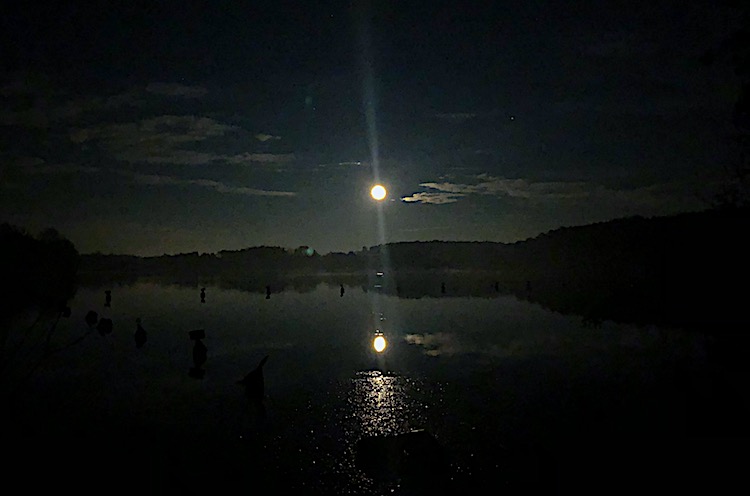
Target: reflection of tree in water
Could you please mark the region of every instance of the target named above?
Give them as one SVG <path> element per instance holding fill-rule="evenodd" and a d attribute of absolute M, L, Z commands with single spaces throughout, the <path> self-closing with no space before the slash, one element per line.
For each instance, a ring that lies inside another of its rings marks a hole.
<path fill-rule="evenodd" d="M 205 375 L 205 370 L 203 367 L 207 360 L 207 348 L 202 340 L 205 339 L 205 329 L 197 329 L 199 330 L 190 331 L 189 334 L 190 339 L 194 341 L 194 345 L 192 350 L 193 366 L 189 370 L 189 376 L 198 379 L 202 379 Z"/>

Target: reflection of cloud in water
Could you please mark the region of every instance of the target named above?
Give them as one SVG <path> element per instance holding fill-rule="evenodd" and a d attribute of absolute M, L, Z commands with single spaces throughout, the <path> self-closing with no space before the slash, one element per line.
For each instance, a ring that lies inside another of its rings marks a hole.
<path fill-rule="evenodd" d="M 490 343 L 471 343 L 465 339 L 460 341 L 455 334 L 439 332 L 438 333 L 410 334 L 405 335 L 404 340 L 409 344 L 422 347 L 425 355 L 436 357 L 439 356 L 450 356 L 464 354 L 476 354 L 496 356 L 508 356 L 517 354 L 521 351 L 523 347 L 533 343 L 523 343 L 516 339 L 510 340 L 506 345 L 502 346 Z"/>
<path fill-rule="evenodd" d="M 407 334 L 404 339 L 409 344 L 420 346 L 424 348 L 424 353 L 430 356 L 449 355 L 465 352 L 468 350 L 462 350 L 454 335 L 447 333 L 426 333 L 422 334 Z"/>
<path fill-rule="evenodd" d="M 439 332 L 438 333 L 410 334 L 405 335 L 404 340 L 409 344 L 422 347 L 426 356 L 450 356 L 462 354 L 475 354 L 496 357 L 517 357 L 537 355 L 541 353 L 552 353 L 561 351 L 565 344 L 564 339 L 560 339 L 557 335 L 540 333 L 527 335 L 522 337 L 516 336 L 506 336 L 506 342 L 502 343 L 484 342 L 475 342 L 480 337 L 469 335 L 459 340 L 456 334 Z"/>
<path fill-rule="evenodd" d="M 558 336 L 557 334 L 546 332 L 531 332 L 522 336 L 514 335 L 505 335 L 505 343 L 496 336 L 492 338 L 494 342 L 476 335 L 467 335 L 460 339 L 453 333 L 439 333 L 407 334 L 404 338 L 407 343 L 422 347 L 425 355 L 432 356 L 450 356 L 464 354 L 474 354 L 495 357 L 512 357 L 519 358 L 552 353 L 564 353 L 566 348 L 571 346 L 575 338 Z"/>
<path fill-rule="evenodd" d="M 570 332 L 561 332 L 541 327 L 533 329 L 525 329 L 521 332 L 501 332 L 491 335 L 486 335 L 466 333 L 462 334 L 442 332 L 430 333 L 407 333 L 403 339 L 408 344 L 420 347 L 425 355 L 432 356 L 479 355 L 490 358 L 507 358 L 524 359 L 543 355 L 590 357 L 626 355 L 630 353 L 659 353 L 663 356 L 678 356 L 685 353 L 693 354 L 698 344 L 694 342 L 696 338 L 685 334 L 672 335 L 653 326 L 642 327 L 621 325 L 605 322 L 602 328 L 593 329 L 578 327 L 571 327 Z"/>

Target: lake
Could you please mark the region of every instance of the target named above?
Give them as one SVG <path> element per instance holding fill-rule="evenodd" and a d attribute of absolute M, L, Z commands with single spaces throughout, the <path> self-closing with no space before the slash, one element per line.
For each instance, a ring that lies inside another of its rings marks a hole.
<path fill-rule="evenodd" d="M 80 288 L 70 304 L 71 316 L 60 319 L 51 342 L 59 349 L 41 364 L 18 401 L 16 425 L 21 453 L 60 469 L 54 484 L 80 487 L 130 487 L 142 490 L 194 492 L 273 488 L 295 494 L 445 494 L 525 494 L 543 492 L 625 492 L 644 488 L 717 487 L 739 479 L 746 457 L 728 454 L 746 438 L 747 385 L 733 364 L 722 362 L 721 346 L 705 332 L 587 321 L 578 316 L 558 314 L 510 295 L 401 297 L 380 292 L 377 287 L 349 286 L 323 282 L 300 291 L 251 292 L 208 286 L 202 303 L 199 288 L 137 281 L 127 285 Z M 433 464 L 406 478 L 377 451 L 359 465 L 362 439 L 406 433 L 421 429 L 438 443 L 444 466 L 422 453 L 407 459 L 410 466 Z M 251 406 L 238 382 L 266 356 L 264 416 Z M 190 331 L 205 331 L 206 362 L 196 368 Z M 101 333 L 84 322 L 90 309 L 112 321 L 112 333 Z M 140 320 L 148 338 L 139 349 L 135 343 L 136 319 Z M 388 341 L 385 351 L 377 354 L 372 343 L 378 331 Z M 23 475 L 26 485 L 52 483 Z M 106 307 L 104 289 L 112 289 L 112 303 Z M 19 454 L 19 474 L 29 466 Z M 95 470 L 103 479 L 89 479 Z"/>

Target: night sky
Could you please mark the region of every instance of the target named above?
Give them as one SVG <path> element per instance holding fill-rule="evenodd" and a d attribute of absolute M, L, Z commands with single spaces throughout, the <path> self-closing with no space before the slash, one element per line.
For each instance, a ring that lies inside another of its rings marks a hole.
<path fill-rule="evenodd" d="M 633 215 L 662 215 L 708 208 L 707 199 L 730 157 L 731 112 L 739 87 L 728 63 L 705 66 L 699 58 L 728 35 L 736 13 L 709 1 L 458 1 L 286 2 L 208 2 L 82 2 L 6 3 L 0 17 L 2 73 L 0 79 L 0 219 L 35 233 L 51 226 L 73 241 L 80 252 L 147 254 L 230 251 L 250 246 L 312 247 L 320 253 L 356 250 L 385 241 L 446 240 L 514 242 L 563 226 L 580 225 Z M 388 187 L 389 197 L 379 204 L 368 195 L 376 181 Z"/>

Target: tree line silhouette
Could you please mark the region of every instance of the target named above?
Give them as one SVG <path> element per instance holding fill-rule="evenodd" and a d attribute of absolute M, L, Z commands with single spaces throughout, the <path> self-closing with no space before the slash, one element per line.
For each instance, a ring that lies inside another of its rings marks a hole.
<path fill-rule="evenodd" d="M 747 320 L 735 281 L 741 284 L 747 278 L 750 244 L 746 237 L 750 207 L 735 207 L 649 218 L 638 216 L 574 227 L 562 227 L 516 243 L 431 241 L 425 242 L 400 242 L 361 248 L 358 252 L 319 254 L 305 246 L 294 249 L 262 246 L 210 254 L 191 253 L 153 257 L 93 254 L 81 256 L 81 280 L 95 285 L 98 280 L 134 281 L 140 278 L 152 278 L 165 283 L 201 286 L 207 283 L 256 292 L 276 291 L 291 286 L 298 290 L 311 290 L 321 281 L 371 288 L 375 272 L 385 272 L 379 290 L 405 297 L 438 296 L 487 296 L 508 292 L 565 313 L 575 313 L 596 319 L 610 319 L 628 322 L 703 326 L 714 322 L 743 323 Z"/>
<path fill-rule="evenodd" d="M 360 286 L 365 290 L 372 289 L 376 272 L 385 273 L 377 283 L 378 290 L 403 297 L 488 296 L 511 293 L 561 312 L 578 314 L 596 319 L 689 326 L 716 323 L 746 323 L 739 287 L 750 273 L 748 259 L 750 244 L 746 236 L 750 207 L 735 207 L 649 218 L 636 216 L 582 226 L 559 228 L 516 243 L 431 241 L 392 243 L 363 248 L 357 252 L 320 254 L 306 246 L 291 249 L 263 246 L 213 253 L 189 253 L 151 257 L 125 255 L 79 254 L 71 242 L 51 228 L 35 237 L 18 228 L 5 224 L 1 226 L 3 275 L 3 318 L 30 306 L 56 310 L 74 295 L 76 284 L 88 285 L 134 282 L 144 278 L 164 283 L 202 287 L 208 284 L 270 294 L 290 287 L 303 292 L 313 290 L 322 280 L 336 286 Z"/>

